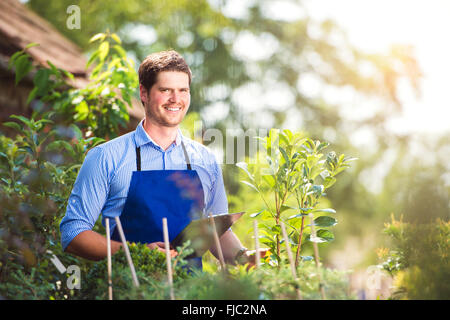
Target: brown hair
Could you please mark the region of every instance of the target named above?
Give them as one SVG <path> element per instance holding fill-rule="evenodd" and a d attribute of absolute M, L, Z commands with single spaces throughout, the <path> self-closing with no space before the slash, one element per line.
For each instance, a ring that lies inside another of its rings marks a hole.
<path fill-rule="evenodd" d="M 144 59 L 140 65 L 138 73 L 139 75 L 139 83 L 143 85 L 146 90 L 150 90 L 152 86 L 156 83 L 158 73 L 164 71 L 176 71 L 183 72 L 187 74 L 189 78 L 189 85 L 190 85 L 192 76 L 191 71 L 189 67 L 183 57 L 177 52 L 173 50 L 167 50 L 169 51 L 164 51 L 153 53 L 149 55 Z"/>

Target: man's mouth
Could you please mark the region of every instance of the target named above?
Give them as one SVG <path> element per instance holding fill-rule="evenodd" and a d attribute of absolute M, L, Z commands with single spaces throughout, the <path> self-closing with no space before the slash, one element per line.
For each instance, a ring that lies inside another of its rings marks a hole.
<path fill-rule="evenodd" d="M 181 107 L 164 107 L 166 110 L 174 112 L 181 110 Z"/>

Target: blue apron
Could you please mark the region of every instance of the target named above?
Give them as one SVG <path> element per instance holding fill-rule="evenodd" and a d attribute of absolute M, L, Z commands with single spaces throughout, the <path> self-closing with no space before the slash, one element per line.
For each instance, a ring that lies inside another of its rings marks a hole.
<path fill-rule="evenodd" d="M 124 233 L 127 241 L 145 243 L 164 242 L 163 234 L 162 219 L 167 218 L 169 241 L 173 240 L 191 221 L 202 217 L 204 206 L 204 193 L 200 179 L 196 171 L 192 169 L 184 144 L 181 140 L 182 146 L 187 165 L 187 170 L 155 170 L 141 171 L 140 147 L 136 147 L 136 155 L 137 171 L 133 171 L 127 198 L 120 219 Z M 188 269 L 197 268 L 202 269 L 202 257 L 188 259 Z M 116 227 L 111 237 L 113 240 L 120 241 L 120 236 Z"/>

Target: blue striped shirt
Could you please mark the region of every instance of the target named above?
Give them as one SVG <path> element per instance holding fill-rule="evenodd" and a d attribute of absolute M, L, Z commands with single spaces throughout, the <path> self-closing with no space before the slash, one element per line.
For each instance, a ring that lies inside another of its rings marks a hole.
<path fill-rule="evenodd" d="M 141 147 L 141 170 L 186 170 L 187 166 L 181 143 L 183 141 L 189 157 L 192 169 L 197 171 L 202 184 L 205 198 L 205 214 L 219 214 L 228 212 L 228 204 L 221 169 L 213 153 L 205 146 L 182 135 L 178 129 L 177 137 L 173 144 L 165 151 L 151 139 L 144 129 L 141 121 L 135 131 L 126 134 L 91 149 L 86 156 L 73 187 L 68 203 L 65 215 L 60 223 L 61 241 L 64 251 L 72 239 L 85 230 L 92 230 L 101 212 L 102 214 L 102 224 L 105 225 L 105 217 L 111 217 L 120 216 L 125 204 L 131 180 L 132 172 L 136 170 L 136 147 Z M 115 221 L 111 218 L 111 233 L 114 229 Z"/>

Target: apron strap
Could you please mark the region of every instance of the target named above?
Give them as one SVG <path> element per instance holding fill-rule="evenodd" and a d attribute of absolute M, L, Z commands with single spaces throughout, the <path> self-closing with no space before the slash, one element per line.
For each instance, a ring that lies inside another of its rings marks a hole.
<path fill-rule="evenodd" d="M 187 165 L 187 169 L 190 170 L 192 170 L 189 157 L 184 144 L 182 140 L 181 142 L 182 148 L 184 153 Z"/>
<path fill-rule="evenodd" d="M 141 171 L 141 158 L 140 147 L 136 147 L 136 157 L 137 171 Z M 182 140 L 181 143 L 185 158 L 187 164 L 187 168 L 188 170 L 192 170 L 189 157 L 184 144 Z"/>
<path fill-rule="evenodd" d="M 136 159 L 137 167 L 137 171 L 141 171 L 141 160 L 140 147 L 137 147 L 136 150 Z"/>

